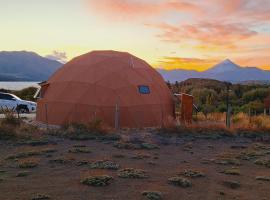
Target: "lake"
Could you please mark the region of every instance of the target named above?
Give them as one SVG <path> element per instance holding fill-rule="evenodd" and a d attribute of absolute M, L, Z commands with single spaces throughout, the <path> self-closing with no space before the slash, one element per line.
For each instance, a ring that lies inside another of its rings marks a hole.
<path fill-rule="evenodd" d="M 0 89 L 16 90 L 21 90 L 28 87 L 36 87 L 38 88 L 39 87 L 38 83 L 40 82 L 0 82 Z"/>

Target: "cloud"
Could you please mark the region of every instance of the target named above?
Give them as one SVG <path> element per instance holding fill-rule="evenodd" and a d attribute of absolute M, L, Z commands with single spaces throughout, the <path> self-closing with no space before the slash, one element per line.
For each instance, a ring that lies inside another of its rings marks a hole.
<path fill-rule="evenodd" d="M 66 52 L 63 52 L 57 51 L 56 50 L 52 52 L 52 54 L 46 56 L 46 58 L 53 60 L 54 60 L 58 61 L 62 63 L 66 63 L 67 59 L 67 57 Z"/>
<path fill-rule="evenodd" d="M 198 71 L 202 71 L 212 66 L 218 62 L 220 60 L 216 59 L 207 59 L 193 58 L 175 57 L 164 57 L 159 61 L 160 62 L 156 65 L 162 68 L 170 70 L 175 69 L 195 69 Z"/>
<path fill-rule="evenodd" d="M 152 26 L 160 30 L 160 33 L 156 35 L 162 40 L 168 42 L 179 43 L 187 41 L 197 45 L 201 45 L 208 44 L 213 46 L 234 47 L 236 43 L 240 41 L 238 40 L 243 40 L 251 37 L 256 35 L 258 32 L 251 30 L 243 24 L 230 24 L 218 22 L 200 22 L 196 24 L 181 24 L 177 26 L 173 25 L 166 24 L 164 23 L 154 25 Z"/>
<path fill-rule="evenodd" d="M 202 11 L 200 7 L 194 4 L 187 1 L 179 1 L 149 0 L 145 1 L 141 0 L 97 0 L 99 1 L 93 0 L 88 0 L 88 4 L 92 11 L 97 11 L 95 12 L 110 20 L 114 20 L 116 19 L 120 20 L 143 19 L 154 17 L 160 16 L 160 15 L 175 11 L 197 14 L 202 13 Z"/>

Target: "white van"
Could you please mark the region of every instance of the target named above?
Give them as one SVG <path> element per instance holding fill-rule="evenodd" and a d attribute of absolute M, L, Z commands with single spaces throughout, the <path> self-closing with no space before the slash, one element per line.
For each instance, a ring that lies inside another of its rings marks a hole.
<path fill-rule="evenodd" d="M 21 113 L 25 113 L 36 112 L 36 104 L 35 102 L 23 100 L 18 97 L 17 96 L 13 94 L 0 92 L 0 107 L 1 111 L 9 110 L 16 111 Z"/>

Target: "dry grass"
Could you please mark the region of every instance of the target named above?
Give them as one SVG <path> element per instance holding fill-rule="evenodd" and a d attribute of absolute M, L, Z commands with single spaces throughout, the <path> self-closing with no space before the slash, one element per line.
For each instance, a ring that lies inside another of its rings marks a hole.
<path fill-rule="evenodd" d="M 218 112 L 210 113 L 207 115 L 207 119 L 203 113 L 199 112 L 200 113 L 196 113 L 198 114 L 194 116 L 194 120 L 197 121 L 212 121 L 221 122 L 225 122 L 226 118 L 226 113 L 222 113 Z"/>
<path fill-rule="evenodd" d="M 257 129 L 270 130 L 270 116 L 266 115 L 261 115 L 253 116 L 249 117 L 247 114 L 243 113 L 240 113 L 232 117 L 233 127 L 237 129 L 238 128 L 242 128 Z"/>
<path fill-rule="evenodd" d="M 270 116 L 266 115 L 261 115 L 253 116 L 249 117 L 246 113 L 239 113 L 231 117 L 231 127 L 227 128 L 225 123 L 226 119 L 226 113 L 212 113 L 208 115 L 207 120 L 205 118 L 202 114 L 199 113 L 192 124 L 185 124 L 172 126 L 160 129 L 159 132 L 164 133 L 183 135 L 188 135 L 197 137 L 201 137 L 209 139 L 218 139 L 222 137 L 222 136 L 226 136 L 231 137 L 239 135 L 245 136 L 252 137 L 262 136 L 264 134 L 268 134 L 270 130 Z"/>
<path fill-rule="evenodd" d="M 24 123 L 22 119 L 18 118 L 17 117 L 14 113 L 10 112 L 6 112 L 5 114 L 5 118 L 1 119 L 0 120 L 0 140 L 20 139 L 27 139 L 40 137 L 42 135 L 42 131 L 40 130 L 35 126 L 28 124 Z"/>

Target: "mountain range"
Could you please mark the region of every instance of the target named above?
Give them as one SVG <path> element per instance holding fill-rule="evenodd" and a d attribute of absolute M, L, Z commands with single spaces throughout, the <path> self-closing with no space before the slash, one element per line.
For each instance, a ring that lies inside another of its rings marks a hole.
<path fill-rule="evenodd" d="M 42 81 L 46 80 L 59 68 L 64 64 L 57 61 L 46 58 L 39 55 L 33 52 L 21 51 L 2 51 L 0 54 L 0 81 Z M 255 81 L 256 83 L 261 82 L 270 82 L 270 70 L 264 70 L 254 67 L 242 67 L 232 62 L 231 60 L 227 59 L 203 72 L 199 72 L 195 70 L 188 70 L 180 69 L 172 70 L 156 69 L 163 77 L 167 81 L 173 82 L 177 81 L 180 82 L 190 78 L 196 78 L 213 79 L 223 81 L 228 81 L 234 83 Z"/>
<path fill-rule="evenodd" d="M 47 80 L 51 74 L 55 72 L 58 68 L 62 66 L 63 64 L 57 61 L 42 57 L 37 54 L 33 52 L 21 51 L 0 51 L 0 81 L 40 81 Z"/>
<path fill-rule="evenodd" d="M 193 70 L 186 70 L 182 69 L 170 70 L 158 69 L 158 71 L 163 77 L 166 81 L 174 82 L 176 81 L 180 82 L 190 78 L 196 78 L 213 79 L 221 81 L 226 81 L 234 83 L 244 82 L 252 80 L 253 81 L 269 81 L 270 79 L 270 70 L 263 70 L 256 67 L 242 67 L 234 63 L 231 60 L 227 59 L 217 64 L 205 71 L 200 72 Z"/>

